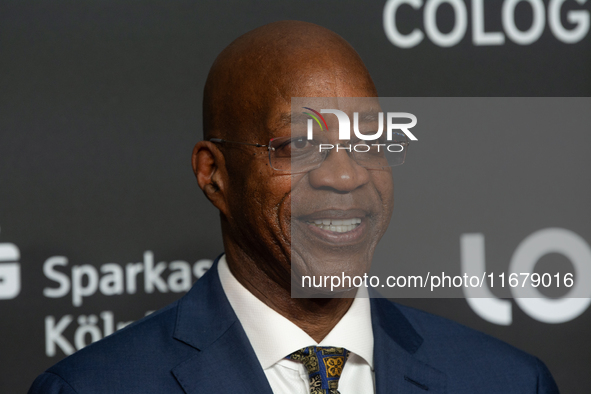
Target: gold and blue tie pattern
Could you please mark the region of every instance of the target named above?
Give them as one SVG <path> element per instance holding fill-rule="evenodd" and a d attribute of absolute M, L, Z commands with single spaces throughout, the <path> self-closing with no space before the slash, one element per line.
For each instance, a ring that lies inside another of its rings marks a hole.
<path fill-rule="evenodd" d="M 310 394 L 339 394 L 338 387 L 338 382 L 345 364 L 349 356 L 350 352 L 344 348 L 332 347 L 323 347 L 311 346 L 299 350 L 290 354 L 286 358 L 292 360 L 302 362 L 308 372 L 310 385 Z"/>

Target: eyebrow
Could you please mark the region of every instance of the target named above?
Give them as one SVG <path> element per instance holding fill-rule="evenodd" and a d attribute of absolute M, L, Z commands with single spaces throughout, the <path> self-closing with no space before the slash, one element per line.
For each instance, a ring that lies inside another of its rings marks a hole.
<path fill-rule="evenodd" d="M 378 121 L 378 112 L 372 111 L 365 111 L 359 113 L 359 121 L 372 122 Z"/>
<path fill-rule="evenodd" d="M 279 120 L 281 127 L 289 126 L 291 124 L 297 124 L 306 123 L 310 117 L 303 113 L 294 113 L 294 114 L 285 112 L 280 115 Z M 373 122 L 378 121 L 378 111 L 363 111 L 359 113 L 359 121 L 366 122 Z M 354 119 L 350 119 L 352 123 Z"/>
<path fill-rule="evenodd" d="M 285 126 L 289 126 L 292 122 L 295 123 L 303 123 L 308 117 L 302 113 L 295 113 L 292 117 L 292 114 L 287 112 L 288 113 L 281 113 L 279 121 L 282 127 Z"/>

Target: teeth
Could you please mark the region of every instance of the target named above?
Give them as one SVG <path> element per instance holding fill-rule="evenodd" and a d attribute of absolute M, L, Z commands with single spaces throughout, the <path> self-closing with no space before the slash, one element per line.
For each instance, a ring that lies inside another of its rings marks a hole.
<path fill-rule="evenodd" d="M 324 230 L 342 233 L 350 231 L 357 227 L 361 223 L 362 219 L 360 218 L 353 218 L 349 219 L 317 219 L 312 222 L 307 223 L 315 225 Z"/>

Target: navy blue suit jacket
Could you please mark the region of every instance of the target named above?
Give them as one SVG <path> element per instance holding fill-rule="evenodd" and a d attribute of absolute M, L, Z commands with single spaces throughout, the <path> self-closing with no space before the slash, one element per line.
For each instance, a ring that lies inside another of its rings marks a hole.
<path fill-rule="evenodd" d="M 30 389 L 29 394 L 150 393 L 241 393 L 272 394 L 271 388 L 242 327 L 224 293 L 216 269 L 210 269 L 183 298 L 161 310 L 66 358 L 39 376 Z M 371 302 L 372 320 L 375 341 L 374 362 L 377 394 L 394 393 L 489 393 L 499 394 L 522 393 L 558 393 L 558 389 L 545 365 L 538 359 L 491 337 L 442 318 L 414 309 L 395 304 L 385 299 L 373 298 Z"/>

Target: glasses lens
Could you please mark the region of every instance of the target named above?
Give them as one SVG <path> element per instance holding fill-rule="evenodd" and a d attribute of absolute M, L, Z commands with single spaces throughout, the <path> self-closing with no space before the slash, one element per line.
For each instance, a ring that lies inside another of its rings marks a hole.
<path fill-rule="evenodd" d="M 352 154 L 356 162 L 362 166 L 371 169 L 382 169 L 386 167 L 391 167 L 400 165 L 404 163 L 407 149 L 409 144 L 408 138 L 402 133 L 392 133 L 392 140 L 363 141 L 359 141 L 352 145 Z"/>
<path fill-rule="evenodd" d="M 330 149 L 320 149 L 320 144 L 316 141 L 307 139 L 307 137 L 281 137 L 273 139 L 269 142 L 270 149 L 269 153 L 271 166 L 276 170 L 294 173 L 300 173 L 310 171 L 318 167 L 325 159 Z M 405 160 L 406 153 L 409 143 L 408 138 L 402 133 L 393 133 L 391 140 L 365 141 L 359 141 L 353 144 L 350 149 L 352 158 L 360 165 L 369 169 L 382 169 L 403 164 Z"/>
<path fill-rule="evenodd" d="M 318 145 L 315 141 L 309 141 L 305 136 L 297 137 L 290 137 L 281 137 L 272 139 L 269 144 L 270 148 L 270 163 L 273 168 L 280 171 L 285 171 L 293 173 L 306 172 L 318 166 L 324 159 L 325 153 L 320 152 Z"/>

